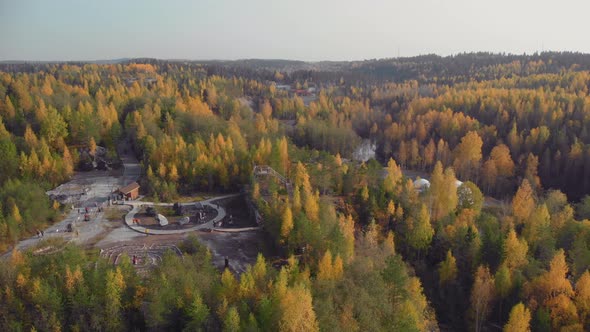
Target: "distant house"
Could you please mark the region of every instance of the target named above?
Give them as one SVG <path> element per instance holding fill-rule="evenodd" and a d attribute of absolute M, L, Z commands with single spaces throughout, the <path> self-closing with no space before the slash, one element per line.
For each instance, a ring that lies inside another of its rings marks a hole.
<path fill-rule="evenodd" d="M 298 96 L 306 96 L 310 95 L 310 92 L 308 90 L 304 89 L 297 89 L 293 91 L 295 92 L 294 93 Z"/>
<path fill-rule="evenodd" d="M 140 186 L 137 182 L 133 182 L 121 188 L 120 188 L 115 192 L 120 195 L 121 195 L 124 200 L 136 200 L 139 195 L 139 190 Z"/>

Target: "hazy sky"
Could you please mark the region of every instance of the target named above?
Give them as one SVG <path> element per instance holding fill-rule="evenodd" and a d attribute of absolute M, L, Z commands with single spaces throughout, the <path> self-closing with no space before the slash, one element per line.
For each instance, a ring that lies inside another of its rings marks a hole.
<path fill-rule="evenodd" d="M 590 52 L 589 18 L 590 0 L 415 0 L 400 1 L 350 0 L 196 0 L 192 1 L 108 0 L 0 0 L 0 60 L 87 60 L 129 57 L 151 57 L 169 59 L 219 59 L 274 58 L 308 60 L 356 60 L 435 53 L 445 55 L 467 51 L 485 51 L 519 53 L 549 50 Z"/>

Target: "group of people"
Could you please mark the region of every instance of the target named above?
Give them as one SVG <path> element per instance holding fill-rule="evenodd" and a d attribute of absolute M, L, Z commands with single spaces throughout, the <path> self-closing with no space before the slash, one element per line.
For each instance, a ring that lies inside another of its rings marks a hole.
<path fill-rule="evenodd" d="M 36 233 L 38 238 L 44 237 L 44 231 L 42 230 L 38 230 L 37 228 Z"/>
<path fill-rule="evenodd" d="M 82 208 L 78 208 L 78 214 L 81 214 L 88 213 L 92 212 L 92 208 L 90 207 L 86 207 Z M 102 212 L 103 210 L 103 205 L 101 204 L 102 205 L 95 204 L 95 211 L 98 212 Z M 74 207 L 73 205 L 72 208 Z"/>
<path fill-rule="evenodd" d="M 204 220 L 206 215 L 205 211 L 198 211 L 196 214 L 197 219 L 199 223 L 203 221 Z"/>
<path fill-rule="evenodd" d="M 227 224 L 229 225 L 233 225 L 233 216 L 230 214 L 226 219 L 218 221 L 214 226 L 217 227 L 223 227 L 224 221 L 225 220 L 227 220 Z"/>

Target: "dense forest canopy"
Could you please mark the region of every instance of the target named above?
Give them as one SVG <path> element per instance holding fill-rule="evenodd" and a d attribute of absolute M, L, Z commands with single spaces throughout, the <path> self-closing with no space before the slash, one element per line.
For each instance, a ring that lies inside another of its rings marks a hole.
<path fill-rule="evenodd" d="M 181 245 L 184 259 L 171 254 L 147 277 L 138 275 L 128 261 L 112 267 L 90 250 L 71 245 L 57 255 L 40 256 L 15 251 L 0 268 L 0 304 L 0 330 L 153 330 L 378 331 L 492 330 L 502 326 L 507 331 L 589 330 L 590 326 L 590 105 L 590 54 L 546 53 L 530 55 L 505 55 L 482 53 L 344 62 L 309 63 L 277 60 L 256 60 L 205 62 L 138 59 L 99 63 L 6 63 L 0 65 L 0 252 L 11 250 L 17 242 L 58 219 L 67 208 L 44 194 L 86 168 L 100 146 L 117 167 L 121 142 L 129 142 L 142 167 L 141 186 L 147 196 L 166 203 L 196 192 L 247 192 L 264 218 L 264 229 L 277 252 L 288 264 L 275 269 L 263 255 L 244 273 L 237 276 L 226 270 L 221 274 L 212 267 L 208 250 L 191 237 Z M 251 175 L 255 165 L 268 165 L 290 181 L 286 188 L 276 181 L 258 181 Z M 367 141 L 375 145 L 375 159 L 355 161 L 355 150 Z M 412 173 L 429 179 L 430 187 L 416 187 Z"/>

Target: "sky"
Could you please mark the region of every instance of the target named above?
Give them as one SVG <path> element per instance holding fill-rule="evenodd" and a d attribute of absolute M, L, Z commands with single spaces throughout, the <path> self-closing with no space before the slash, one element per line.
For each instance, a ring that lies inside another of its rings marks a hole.
<path fill-rule="evenodd" d="M 447 55 L 475 51 L 501 52 L 519 54 L 541 51 L 573 51 L 590 53 L 590 38 L 587 14 L 590 10 L 590 0 L 406 0 L 292 0 L 174 0 L 162 1 L 138 0 L 0 0 L 0 60 L 33 60 L 56 61 L 97 60 L 144 57 L 167 59 L 287 59 L 311 61 L 330 60 L 358 60 L 427 54 Z"/>

